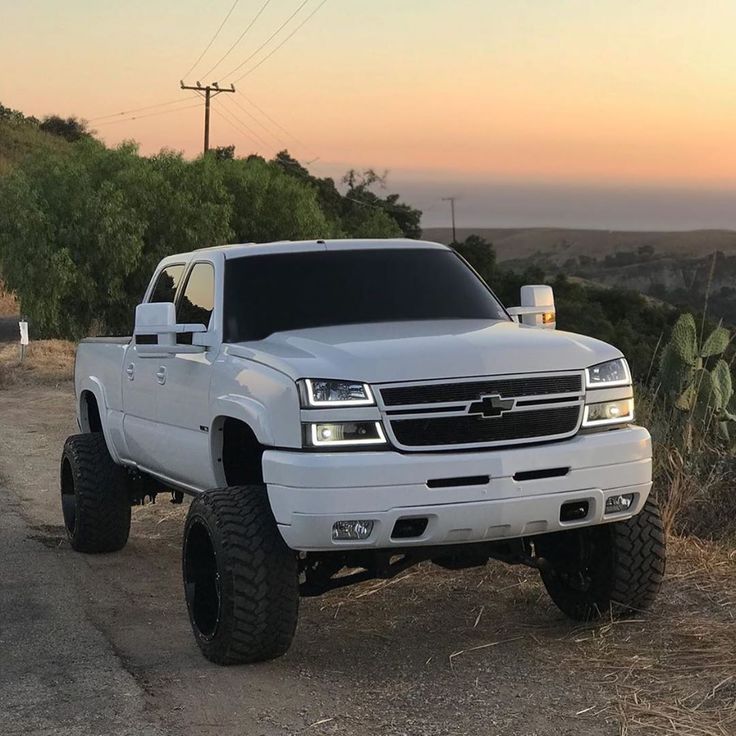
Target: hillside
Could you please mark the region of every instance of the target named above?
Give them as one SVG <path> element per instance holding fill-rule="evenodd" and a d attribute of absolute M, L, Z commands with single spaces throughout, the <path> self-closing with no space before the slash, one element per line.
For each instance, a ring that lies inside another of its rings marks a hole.
<path fill-rule="evenodd" d="M 704 230 L 681 232 L 650 232 L 586 230 L 543 228 L 513 229 L 458 229 L 458 239 L 463 240 L 471 235 L 479 236 L 492 244 L 498 261 L 513 271 L 522 272 L 530 268 L 541 269 L 549 278 L 560 274 L 613 288 L 624 286 L 682 309 L 698 312 L 702 310 L 707 300 L 709 316 L 736 326 L 736 231 L 720 230 Z M 424 238 L 448 242 L 448 229 L 424 230 Z"/>
<path fill-rule="evenodd" d="M 657 254 L 681 257 L 701 257 L 720 250 L 728 255 L 736 255 L 736 231 L 724 230 L 704 230 L 673 232 L 653 232 L 586 230 L 558 228 L 527 228 L 507 229 L 485 228 L 459 228 L 457 232 L 458 240 L 463 240 L 473 233 L 493 243 L 499 261 L 527 259 L 541 252 L 561 264 L 567 259 L 581 255 L 598 259 L 619 251 L 635 251 L 644 246 L 650 246 Z M 429 228 L 423 231 L 426 239 L 448 243 L 451 236 L 449 228 Z"/>
<path fill-rule="evenodd" d="M 19 162 L 30 153 L 41 151 L 59 151 L 69 146 L 68 142 L 58 136 L 47 133 L 35 126 L 9 119 L 0 118 L 0 175 L 7 173 L 11 167 Z"/>

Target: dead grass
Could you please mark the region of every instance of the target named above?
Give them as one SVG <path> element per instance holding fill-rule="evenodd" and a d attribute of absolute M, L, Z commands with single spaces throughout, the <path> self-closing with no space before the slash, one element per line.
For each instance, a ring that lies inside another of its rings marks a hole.
<path fill-rule="evenodd" d="M 665 583 L 652 611 L 591 624 L 567 625 L 545 593 L 537 574 L 530 569 L 493 564 L 484 569 L 449 574 L 425 563 L 392 581 L 373 581 L 326 596 L 322 605 L 334 608 L 334 618 L 346 615 L 353 609 L 382 602 L 387 611 L 400 611 L 416 598 L 422 601 L 435 597 L 435 605 L 446 596 L 448 610 L 452 611 L 455 640 L 461 632 L 461 646 L 445 652 L 440 643 L 431 659 L 444 660 L 455 676 L 476 677 L 494 657 L 496 651 L 510 646 L 523 668 L 557 672 L 561 680 L 583 678 L 587 702 L 578 712 L 570 713 L 570 733 L 586 733 L 586 723 L 617 723 L 619 736 L 653 736 L 673 733 L 682 736 L 734 736 L 736 732 L 736 549 L 692 538 L 670 537 L 668 541 L 668 568 Z M 484 591 L 484 605 L 464 613 L 453 609 L 466 597 L 477 602 L 480 591 Z"/>
<path fill-rule="evenodd" d="M 0 390 L 18 386 L 34 384 L 56 385 L 71 381 L 73 377 L 75 350 L 75 343 L 59 340 L 38 340 L 31 343 L 28 347 L 24 361 L 20 362 L 18 343 L 0 344 Z"/>
<path fill-rule="evenodd" d="M 652 734 L 679 734 L 683 736 L 732 736 L 736 731 L 736 551 L 691 539 L 670 538 L 670 572 L 661 598 L 651 616 L 636 616 L 624 621 L 611 621 L 601 626 L 585 628 L 572 635 L 573 648 L 569 656 L 570 664 L 584 669 L 608 696 L 606 704 L 589 715 L 615 716 L 619 722 L 621 736 Z"/>
<path fill-rule="evenodd" d="M 19 305 L 15 297 L 12 293 L 5 291 L 2 281 L 0 281 L 0 316 L 16 316 L 19 312 Z"/>

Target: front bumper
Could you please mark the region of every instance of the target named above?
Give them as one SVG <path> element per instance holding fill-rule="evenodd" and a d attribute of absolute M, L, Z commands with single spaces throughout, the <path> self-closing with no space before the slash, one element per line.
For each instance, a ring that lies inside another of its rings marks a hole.
<path fill-rule="evenodd" d="M 317 453 L 270 450 L 264 453 L 263 466 L 271 507 L 286 545 L 296 550 L 327 550 L 383 548 L 477 542 L 525 536 L 627 519 L 641 510 L 651 489 L 651 441 L 647 429 L 634 426 L 605 432 L 582 434 L 566 441 L 522 447 L 469 452 L 415 453 L 382 452 Z M 374 528 L 368 540 L 332 540 L 332 525 L 338 520 L 373 520 Z M 429 520 L 423 535 L 412 538 L 393 539 L 394 525 L 399 519 L 420 517 Z M 588 515 L 577 521 L 560 521 L 561 505 L 573 501 L 588 501 Z M 634 502 L 626 512 L 605 515 L 605 501 L 608 496 L 634 493 Z M 519 474 L 570 468 L 564 475 L 529 480 L 519 479 Z M 471 485 L 462 479 L 488 475 L 488 481 Z M 430 487 L 428 481 L 440 481 L 441 487 Z"/>

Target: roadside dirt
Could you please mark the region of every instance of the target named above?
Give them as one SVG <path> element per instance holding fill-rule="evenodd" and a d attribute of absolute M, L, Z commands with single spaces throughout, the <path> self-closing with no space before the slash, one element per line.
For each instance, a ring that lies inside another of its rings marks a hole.
<path fill-rule="evenodd" d="M 186 506 L 173 506 L 162 496 L 155 505 L 135 508 L 131 542 L 120 554 L 86 557 L 72 553 L 65 540 L 58 505 L 57 462 L 65 436 L 75 431 L 71 388 L 35 386 L 0 391 L 0 493 L 12 502 L 29 526 L 37 553 L 49 555 L 73 577 L 86 616 L 102 634 L 143 693 L 145 713 L 152 727 L 173 734 L 205 736 L 266 736 L 286 734 L 361 734 L 389 736 L 493 735 L 544 736 L 673 733 L 727 736 L 736 733 L 736 561 L 730 551 L 675 541 L 663 596 L 653 614 L 597 626 L 581 626 L 567 620 L 552 606 L 533 571 L 496 564 L 463 572 L 449 572 L 425 564 L 389 582 L 372 582 L 303 602 L 296 642 L 285 658 L 263 665 L 223 669 L 210 664 L 200 656 L 189 629 L 181 590 L 179 548 Z"/>

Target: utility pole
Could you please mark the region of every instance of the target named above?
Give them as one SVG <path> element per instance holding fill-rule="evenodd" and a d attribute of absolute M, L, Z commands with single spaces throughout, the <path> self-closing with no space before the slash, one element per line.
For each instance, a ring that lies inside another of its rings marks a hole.
<path fill-rule="evenodd" d="M 236 91 L 232 83 L 229 88 L 220 88 L 217 82 L 203 86 L 198 80 L 195 86 L 191 86 L 185 85 L 183 79 L 180 83 L 181 89 L 186 90 L 192 90 L 203 96 L 205 100 L 204 137 L 204 153 L 208 153 L 209 147 L 210 115 L 210 102 L 211 98 L 222 92 L 233 93 Z"/>
<path fill-rule="evenodd" d="M 449 201 L 451 208 L 452 232 L 452 242 L 455 243 L 457 242 L 456 233 L 455 208 L 455 204 L 457 197 L 448 197 L 442 198 L 442 201 Z"/>

